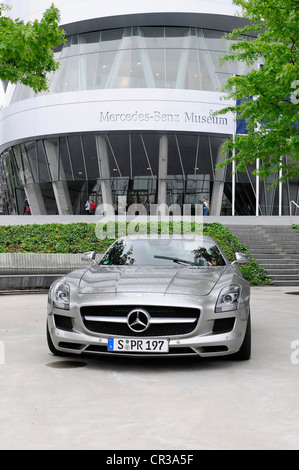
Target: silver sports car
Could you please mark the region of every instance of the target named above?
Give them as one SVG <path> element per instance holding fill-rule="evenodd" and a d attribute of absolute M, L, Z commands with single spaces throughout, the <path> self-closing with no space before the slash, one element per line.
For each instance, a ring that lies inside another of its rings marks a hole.
<path fill-rule="evenodd" d="M 130 356 L 219 356 L 229 355 L 237 359 L 246 360 L 250 358 L 251 349 L 250 302 L 250 286 L 242 275 L 237 263 L 249 263 L 248 256 L 242 253 L 236 253 L 234 262 L 230 263 L 216 241 L 211 237 L 161 236 L 139 238 L 123 237 L 114 242 L 97 264 L 94 252 L 85 253 L 82 258 L 90 262 L 88 266 L 71 272 L 53 283 L 49 291 L 47 325 L 47 338 L 50 351 L 58 356 L 67 353 L 79 354 L 83 353 Z"/>

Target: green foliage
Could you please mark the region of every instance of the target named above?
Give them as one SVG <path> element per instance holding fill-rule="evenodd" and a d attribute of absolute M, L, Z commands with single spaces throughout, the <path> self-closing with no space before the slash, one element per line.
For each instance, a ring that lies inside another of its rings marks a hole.
<path fill-rule="evenodd" d="M 251 72 L 245 75 L 229 78 L 223 91 L 227 92 L 227 99 L 243 99 L 242 104 L 227 107 L 219 113 L 224 114 L 228 112 L 238 113 L 237 118 L 245 118 L 247 122 L 248 135 L 237 135 L 235 139 L 226 139 L 225 144 L 225 152 L 236 152 L 218 167 L 220 167 L 236 159 L 238 171 L 244 171 L 247 164 L 255 164 L 255 159 L 260 158 L 259 174 L 263 180 L 272 173 L 277 174 L 282 167 L 283 173 L 280 182 L 299 174 L 299 140 L 298 131 L 299 109 L 298 105 L 299 83 L 299 27 L 299 2 L 295 0 L 233 0 L 234 4 L 242 8 L 242 16 L 249 20 L 250 24 L 242 28 L 237 29 L 227 36 L 231 39 L 240 39 L 231 45 L 229 53 L 224 56 L 223 61 L 244 62 L 248 65 L 255 64 Z M 252 35 L 257 35 L 249 41 L 242 35 Z M 262 63 L 264 67 L 258 68 L 257 63 Z M 287 156 L 286 160 L 280 160 L 282 156 Z M 251 97 L 255 99 L 245 100 Z"/>
<path fill-rule="evenodd" d="M 54 60 L 53 49 L 64 42 L 64 31 L 59 28 L 59 23 L 60 17 L 59 10 L 52 4 L 50 8 L 46 10 L 40 21 L 29 22 L 25 23 L 19 19 L 14 20 L 3 15 L 3 11 L 9 8 L 0 3 L 0 79 L 9 81 L 13 83 L 20 82 L 33 88 L 36 92 L 47 89 L 47 81 L 46 74 L 56 70 L 60 65 Z"/>
<path fill-rule="evenodd" d="M 104 253 L 116 238 L 125 234 L 144 233 L 165 233 L 193 233 L 197 234 L 202 233 L 217 240 L 230 261 L 234 261 L 234 253 L 237 251 L 249 254 L 244 245 L 240 244 L 235 236 L 230 233 L 228 229 L 218 223 L 185 225 L 181 222 L 160 223 L 149 223 L 135 224 L 122 222 L 105 225 L 90 223 L 56 224 L 48 224 L 40 225 L 36 224 L 5 226 L 0 226 L 0 253 L 81 253 L 92 250 L 98 253 Z M 252 257 L 249 264 L 240 266 L 243 275 L 252 285 L 268 284 L 272 283 L 265 272 Z"/>

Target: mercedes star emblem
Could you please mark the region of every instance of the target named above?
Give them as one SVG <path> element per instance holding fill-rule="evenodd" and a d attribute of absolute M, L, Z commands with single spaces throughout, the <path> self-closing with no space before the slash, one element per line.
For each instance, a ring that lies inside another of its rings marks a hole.
<path fill-rule="evenodd" d="M 134 332 L 143 332 L 149 327 L 150 323 L 150 317 L 149 313 L 145 310 L 141 309 L 135 309 L 131 311 L 130 311 L 127 317 L 127 322 L 130 329 Z"/>

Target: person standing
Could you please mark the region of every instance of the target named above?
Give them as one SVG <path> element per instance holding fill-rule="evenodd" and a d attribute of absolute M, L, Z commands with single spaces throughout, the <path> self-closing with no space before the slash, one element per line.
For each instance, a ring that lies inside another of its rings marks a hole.
<path fill-rule="evenodd" d="M 209 215 L 209 201 L 205 199 L 204 198 L 203 205 L 203 215 L 205 216 Z"/>
<path fill-rule="evenodd" d="M 24 214 L 26 215 L 30 215 L 30 207 L 28 197 L 26 197 L 24 201 L 24 203 L 23 216 Z"/>
<path fill-rule="evenodd" d="M 94 215 L 95 215 L 95 211 L 96 207 L 95 203 L 92 201 L 91 200 L 90 206 L 91 214 Z"/>
<path fill-rule="evenodd" d="M 85 214 L 88 215 L 90 214 L 90 203 L 88 199 L 85 204 Z"/>

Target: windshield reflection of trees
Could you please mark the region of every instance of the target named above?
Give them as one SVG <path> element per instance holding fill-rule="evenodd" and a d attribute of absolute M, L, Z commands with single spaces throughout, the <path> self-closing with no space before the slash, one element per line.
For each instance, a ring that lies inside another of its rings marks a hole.
<path fill-rule="evenodd" d="M 198 265 L 207 265 L 216 266 L 214 265 L 220 266 L 225 264 L 223 259 L 217 247 L 215 246 L 211 246 L 208 251 L 206 247 L 199 247 L 198 249 L 191 251 L 194 255 L 194 262 Z"/>
<path fill-rule="evenodd" d="M 123 265 L 134 264 L 135 259 L 131 257 L 133 250 L 133 246 L 128 245 L 122 240 L 115 242 L 113 246 L 103 258 L 100 264 L 119 265 Z"/>
<path fill-rule="evenodd" d="M 135 240 L 128 242 L 124 240 L 117 240 L 102 259 L 100 264 L 109 265 L 168 265 L 173 261 L 154 258 L 155 255 L 166 256 L 183 259 L 193 262 L 198 266 L 224 266 L 225 262 L 216 245 L 207 244 L 206 246 L 199 246 L 195 250 L 186 249 L 183 243 L 176 241 L 159 247 L 159 244 L 151 245 L 147 241 Z"/>

